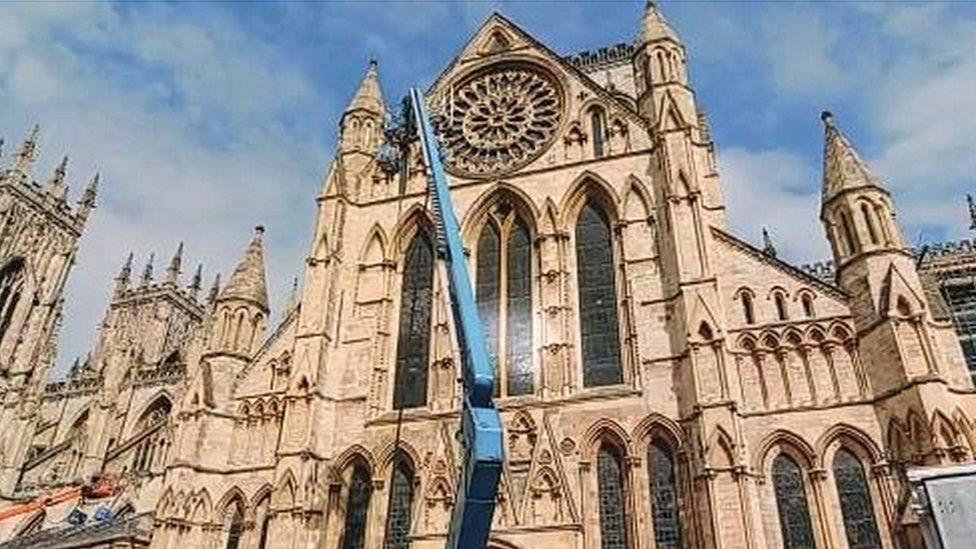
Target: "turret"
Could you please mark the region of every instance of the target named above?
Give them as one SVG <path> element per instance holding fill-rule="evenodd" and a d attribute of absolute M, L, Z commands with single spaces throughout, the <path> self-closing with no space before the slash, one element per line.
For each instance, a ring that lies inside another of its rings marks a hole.
<path fill-rule="evenodd" d="M 237 265 L 228 283 L 220 293 L 215 302 L 214 313 L 216 320 L 212 326 L 208 354 L 225 354 L 248 359 L 263 341 L 266 321 L 269 311 L 265 278 L 263 240 L 264 227 L 258 226 L 241 262 Z"/>
<path fill-rule="evenodd" d="M 896 223 L 889 193 L 882 183 L 868 168 L 856 151 L 849 140 L 837 126 L 830 112 L 824 112 L 821 116 L 825 130 L 825 138 L 821 219 L 824 224 L 836 263 L 840 269 L 849 262 L 865 255 L 892 252 L 905 253 L 902 237 Z"/>
<path fill-rule="evenodd" d="M 694 94 L 690 87 L 687 69 L 687 58 L 685 49 L 678 35 L 665 18 L 656 2 L 647 0 L 638 32 L 633 60 L 638 96 L 639 112 L 654 126 L 680 127 L 697 126 L 699 117 L 695 104 Z"/>
<path fill-rule="evenodd" d="M 343 115 L 340 124 L 341 129 L 340 148 L 348 167 L 356 172 L 378 152 L 382 139 L 382 128 L 386 111 L 380 84 L 376 60 L 371 60 L 366 73 L 362 80 L 358 89 Z"/>

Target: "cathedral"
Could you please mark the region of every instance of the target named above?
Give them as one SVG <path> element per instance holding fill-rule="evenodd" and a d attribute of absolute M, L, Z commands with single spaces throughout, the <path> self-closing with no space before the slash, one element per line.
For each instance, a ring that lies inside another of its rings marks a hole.
<path fill-rule="evenodd" d="M 779 259 L 771 242 L 759 248 L 729 232 L 715 144 L 689 78 L 687 50 L 658 7 L 649 1 L 633 41 L 591 52 L 559 55 L 503 15 L 492 14 L 426 91 L 441 144 L 497 383 L 495 401 L 505 424 L 506 455 L 489 547 L 608 549 L 902 549 L 923 547 L 905 472 L 911 468 L 972 462 L 976 453 L 976 394 L 961 340 L 975 368 L 976 240 L 915 251 L 905 242 L 893 197 L 830 113 L 823 113 L 824 149 L 820 218 L 833 260 L 804 268 Z M 257 226 L 232 273 L 207 285 L 178 249 L 158 273 L 125 260 L 91 351 L 63 380 L 51 381 L 67 278 L 96 200 L 98 178 L 69 206 L 65 162 L 48 181 L 35 181 L 36 129 L 0 171 L 0 547 L 120 547 L 244 549 L 431 549 L 444 547 L 458 483 L 459 357 L 424 162 L 417 141 L 389 129 L 395 114 L 381 90 L 379 65 L 372 61 L 338 124 L 338 148 L 314 202 L 315 232 L 292 298 L 272 314 L 266 286 L 263 229 Z"/>

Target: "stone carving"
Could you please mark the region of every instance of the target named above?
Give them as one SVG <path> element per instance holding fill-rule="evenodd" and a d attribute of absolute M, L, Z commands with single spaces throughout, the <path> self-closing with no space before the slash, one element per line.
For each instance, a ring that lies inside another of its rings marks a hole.
<path fill-rule="evenodd" d="M 441 141 L 447 152 L 447 164 L 452 171 L 469 176 L 493 175 L 512 171 L 536 159 L 556 134 L 562 113 L 562 98 L 557 84 L 547 75 L 526 65 L 507 65 L 475 75 L 454 88 L 445 109 L 437 119 Z"/>

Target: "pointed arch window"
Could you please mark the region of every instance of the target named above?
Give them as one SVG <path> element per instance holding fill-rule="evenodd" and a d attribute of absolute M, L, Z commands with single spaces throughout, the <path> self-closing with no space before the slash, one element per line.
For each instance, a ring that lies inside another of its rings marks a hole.
<path fill-rule="evenodd" d="M 510 211 L 497 217 L 493 216 L 484 225 L 478 241 L 476 272 L 476 298 L 491 356 L 496 368 L 496 393 L 510 396 L 530 394 L 534 391 L 534 374 L 532 348 L 532 244 L 529 230 L 519 216 Z"/>
<path fill-rule="evenodd" d="M 369 473 L 363 466 L 357 465 L 354 469 L 352 474 L 348 493 L 342 543 L 342 549 L 365 549 L 366 526 L 372 492 L 372 485 Z"/>
<path fill-rule="evenodd" d="M 803 480 L 802 472 L 797 462 L 786 454 L 780 454 L 773 460 L 772 471 L 773 483 L 783 542 L 784 549 L 815 549 L 815 543 Z"/>
<path fill-rule="evenodd" d="M 841 449 L 835 455 L 832 467 L 840 502 L 848 544 L 851 549 L 880 549 L 881 545 L 876 523 L 869 489 L 861 462 L 851 453 L 845 449 Z"/>
<path fill-rule="evenodd" d="M 603 157 L 605 153 L 605 144 L 606 124 L 604 111 L 600 108 L 593 108 L 590 113 L 590 117 L 593 145 L 593 157 L 598 159 Z"/>
<path fill-rule="evenodd" d="M 741 300 L 742 302 L 744 319 L 745 323 L 750 325 L 755 323 L 755 318 L 753 300 L 752 294 L 745 290 L 741 295 Z"/>
<path fill-rule="evenodd" d="M 625 549 L 629 548 L 626 523 L 626 488 L 622 457 L 618 447 L 605 442 L 598 451 L 597 467 L 601 540 L 601 549 Z"/>
<path fill-rule="evenodd" d="M 847 243 L 848 253 L 852 254 L 859 253 L 860 249 L 858 240 L 855 236 L 849 217 L 845 212 L 841 212 L 840 217 L 842 229 Z"/>
<path fill-rule="evenodd" d="M 410 534 L 411 518 L 414 496 L 413 471 L 405 461 L 400 458 L 393 470 L 391 481 L 389 508 L 386 521 L 386 532 L 384 549 L 407 549 L 410 545 Z"/>
<path fill-rule="evenodd" d="M 878 236 L 873 217 L 867 204 L 861 203 L 860 207 L 862 215 L 865 221 L 871 243 L 876 245 L 879 243 Z"/>
<path fill-rule="evenodd" d="M 650 487 L 652 514 L 655 543 L 657 549 L 681 549 L 681 530 L 680 525 L 675 463 L 673 454 L 669 445 L 658 436 L 649 445 L 648 470 L 650 477 Z"/>
<path fill-rule="evenodd" d="M 620 352 L 618 312 L 610 221 L 590 200 L 583 208 L 576 227 L 577 282 L 584 385 L 588 387 L 623 383 Z"/>
<path fill-rule="evenodd" d="M 227 541 L 225 545 L 225 549 L 238 549 L 244 529 L 244 520 L 243 511 L 239 503 L 235 503 L 233 514 L 230 520 L 228 531 Z"/>
<path fill-rule="evenodd" d="M 430 328 L 433 285 L 433 270 L 434 260 L 432 244 L 427 234 L 421 231 L 413 239 L 407 249 L 402 283 L 397 346 L 395 387 L 394 392 L 394 408 L 398 409 L 425 406 L 427 402 L 427 390 Z"/>
<path fill-rule="evenodd" d="M 2 342 L 12 322 L 14 313 L 20 300 L 24 279 L 24 260 L 18 257 L 7 261 L 0 271 L 0 342 Z"/>
<path fill-rule="evenodd" d="M 774 301 L 778 320 L 783 321 L 788 320 L 788 313 L 785 296 L 782 293 L 778 292 L 774 294 Z"/>
<path fill-rule="evenodd" d="M 601 549 L 628 549 L 628 542 L 626 520 L 626 489 L 622 457 L 618 448 L 612 444 L 604 443 L 598 452 L 597 467 L 601 537 Z"/>

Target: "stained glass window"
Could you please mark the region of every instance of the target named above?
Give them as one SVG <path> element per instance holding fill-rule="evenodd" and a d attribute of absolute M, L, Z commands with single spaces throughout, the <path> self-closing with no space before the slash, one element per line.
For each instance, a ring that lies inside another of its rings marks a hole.
<path fill-rule="evenodd" d="M 498 230 L 492 222 L 485 224 L 478 241 L 477 250 L 477 258 L 476 299 L 480 317 L 484 330 L 489 353 L 495 372 L 496 383 L 495 388 L 496 396 L 500 389 L 498 366 L 498 344 L 499 300 L 501 280 L 500 265 L 500 236 Z"/>
<path fill-rule="evenodd" d="M 243 531 L 243 512 L 240 505 L 235 505 L 234 513 L 232 517 L 228 532 L 227 542 L 225 546 L 226 549 L 238 549 Z"/>
<path fill-rule="evenodd" d="M 780 523 L 784 549 L 815 549 L 815 543 L 803 480 L 802 471 L 796 462 L 786 454 L 780 454 L 773 460 L 772 473 L 773 483 Z"/>
<path fill-rule="evenodd" d="M 506 360 L 507 390 L 509 395 L 518 395 L 531 394 L 533 390 L 532 350 L 531 243 L 528 229 L 517 219 L 508 236 L 506 265 L 507 277 L 507 314 L 506 332 L 507 348 Z"/>
<path fill-rule="evenodd" d="M 494 222 L 486 223 L 478 239 L 477 260 L 476 300 L 485 330 L 490 353 L 496 368 L 496 394 L 517 395 L 531 394 L 534 389 L 534 377 L 532 347 L 532 284 L 531 237 L 527 227 L 513 212 L 497 226 Z M 499 363 L 503 366 L 504 379 L 500 379 Z M 498 338 L 504 332 L 504 350 Z M 500 300 L 504 291 L 504 301 Z M 504 359 L 499 362 L 499 354 Z M 499 225 L 506 229 L 498 230 Z"/>
<path fill-rule="evenodd" d="M 620 358 L 617 299 L 610 224 L 605 216 L 591 203 L 587 203 L 582 210 L 576 229 L 576 249 L 583 366 L 585 387 L 617 384 L 623 382 Z"/>
<path fill-rule="evenodd" d="M 396 409 L 424 406 L 427 400 L 427 386 L 433 275 L 433 248 L 427 235 L 420 231 L 413 239 L 407 250 L 402 284 L 398 339 L 397 348 L 394 405 Z"/>
<path fill-rule="evenodd" d="M 863 469 L 859 460 L 847 450 L 841 449 L 835 455 L 832 467 L 840 502 L 848 544 L 851 549 L 871 549 L 880 548 L 881 544 L 877 528 L 869 489 Z"/>
<path fill-rule="evenodd" d="M 17 258 L 7 261 L 0 271 L 0 342 L 2 340 L 11 323 L 14 312 L 19 302 L 21 289 L 23 278 L 23 259 Z"/>
<path fill-rule="evenodd" d="M 386 526 L 385 549 L 406 549 L 411 545 L 409 540 L 413 499 L 413 472 L 405 462 L 399 461 L 394 469 L 391 481 L 389 508 L 386 519 Z"/>
<path fill-rule="evenodd" d="M 356 466 L 351 477 L 347 501 L 342 549 L 364 549 L 365 545 L 366 524 L 372 492 L 372 484 L 369 474 L 366 469 L 360 466 Z"/>
<path fill-rule="evenodd" d="M 680 524 L 674 459 L 670 447 L 660 438 L 655 438 L 649 446 L 648 467 L 650 478 L 650 486 L 653 527 L 653 532 L 657 549 L 679 549 L 681 545 Z"/>
<path fill-rule="evenodd" d="M 611 445 L 605 444 L 599 449 L 597 467 L 601 537 L 601 549 L 627 549 L 628 543 L 626 524 L 625 500 L 626 496 L 624 474 L 621 455 L 617 449 Z"/>

